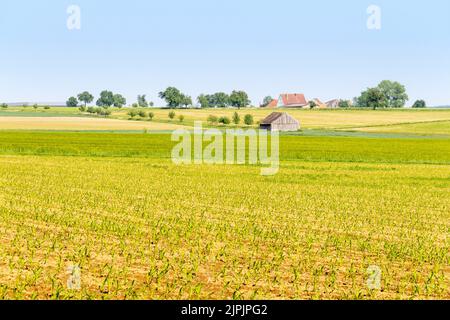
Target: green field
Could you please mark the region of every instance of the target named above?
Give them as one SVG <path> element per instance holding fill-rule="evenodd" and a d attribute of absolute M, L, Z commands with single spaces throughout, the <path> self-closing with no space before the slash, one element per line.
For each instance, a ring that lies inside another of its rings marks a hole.
<path fill-rule="evenodd" d="M 173 143 L 168 134 L 144 134 L 5 131 L 0 133 L 0 290 L 0 298 L 84 299 L 372 299 L 449 298 L 450 162 L 450 140 L 445 138 L 395 138 L 312 136 L 282 136 L 280 141 L 281 161 L 280 173 L 272 177 L 260 176 L 258 166 L 210 165 L 175 166 L 169 158 Z M 382 290 L 370 290 L 367 286 L 367 268 L 373 264 L 382 270 Z M 74 265 L 81 266 L 81 291 L 67 289 L 67 268 Z"/>

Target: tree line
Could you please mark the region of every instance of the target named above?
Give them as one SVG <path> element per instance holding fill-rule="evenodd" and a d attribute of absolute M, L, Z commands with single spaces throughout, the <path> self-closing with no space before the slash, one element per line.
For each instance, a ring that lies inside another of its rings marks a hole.
<path fill-rule="evenodd" d="M 366 89 L 357 97 L 353 99 L 353 103 L 348 100 L 340 100 L 338 104 L 339 108 L 349 108 L 349 107 L 378 109 L 379 108 L 400 108 L 404 107 L 409 98 L 406 92 L 405 86 L 395 81 L 384 80 L 375 87 Z M 218 92 L 210 94 L 200 94 L 197 98 L 198 105 L 202 108 L 221 108 L 234 107 L 239 109 L 252 105 L 248 95 L 245 91 L 235 90 L 229 94 L 222 92 Z M 162 91 L 157 95 L 166 102 L 166 106 L 171 109 L 180 108 L 186 108 L 193 105 L 193 101 L 190 95 L 185 94 L 175 87 L 169 87 Z M 106 109 L 113 106 L 121 109 L 128 101 L 120 94 L 116 94 L 111 91 L 103 90 L 96 102 L 97 107 Z M 91 108 L 87 108 L 87 105 L 94 101 L 94 96 L 90 93 L 86 91 L 74 96 L 70 97 L 65 104 L 69 107 L 78 107 L 81 102 L 80 110 L 94 113 L 105 112 L 100 110 Z M 131 105 L 136 108 L 145 108 L 154 106 L 153 102 L 147 101 L 146 94 L 137 96 L 137 102 Z M 266 107 L 274 100 L 271 96 L 266 96 L 259 107 Z M 418 100 L 413 104 L 413 108 L 425 108 L 426 104 L 424 100 Z M 313 100 L 308 104 L 311 109 L 315 108 L 317 105 Z"/>
<path fill-rule="evenodd" d="M 249 106 L 251 102 L 246 91 L 238 91 L 236 90 L 229 94 L 222 92 L 211 94 L 202 94 L 198 96 L 197 101 L 201 108 L 211 108 L 216 107 L 221 108 L 230 107 L 243 108 Z M 168 87 L 163 91 L 159 92 L 158 96 L 165 101 L 168 108 L 186 108 L 193 105 L 193 101 L 191 97 L 183 93 L 178 89 L 174 87 Z M 121 108 L 126 105 L 127 101 L 121 94 L 115 94 L 111 91 L 105 90 L 100 93 L 100 97 L 96 102 L 97 107 L 108 108 L 114 106 L 114 107 Z M 94 96 L 90 93 L 86 91 L 75 96 L 69 97 L 65 104 L 69 107 L 78 107 L 81 103 L 80 110 L 84 111 L 88 111 L 87 105 L 94 101 Z M 138 95 L 137 102 L 132 104 L 133 107 L 139 107 L 144 108 L 154 106 L 154 102 L 148 102 L 145 95 Z"/>

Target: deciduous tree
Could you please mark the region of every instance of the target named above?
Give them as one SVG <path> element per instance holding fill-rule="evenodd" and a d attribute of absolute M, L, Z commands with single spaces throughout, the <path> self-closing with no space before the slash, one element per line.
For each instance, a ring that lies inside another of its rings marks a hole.
<path fill-rule="evenodd" d="M 86 91 L 82 92 L 83 93 L 78 94 L 78 100 L 84 103 L 85 108 L 89 102 L 90 103 L 94 100 L 94 96 L 93 95 Z"/>
<path fill-rule="evenodd" d="M 67 107 L 77 107 L 78 105 L 78 101 L 76 97 L 70 97 L 67 101 L 66 103 Z"/>
<path fill-rule="evenodd" d="M 243 108 L 249 105 L 250 103 L 250 101 L 246 92 L 242 91 L 233 91 L 231 95 L 230 96 L 230 103 L 233 107 L 237 107 L 238 109 Z"/>

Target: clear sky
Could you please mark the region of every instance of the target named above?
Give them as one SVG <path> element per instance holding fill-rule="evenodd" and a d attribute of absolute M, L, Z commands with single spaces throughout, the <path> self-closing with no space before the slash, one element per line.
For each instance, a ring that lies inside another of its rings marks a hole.
<path fill-rule="evenodd" d="M 352 98 L 369 86 L 374 86 L 383 79 L 397 80 L 406 85 L 411 100 L 422 98 L 432 105 L 450 104 L 450 0 L 413 1 L 409 0 L 317 0 L 313 1 L 293 0 L 129 0 L 125 1 L 97 0 L 0 0 L 0 101 L 65 101 L 68 96 L 87 90 L 97 95 L 103 88 L 121 93 L 132 103 L 138 94 L 147 94 L 149 99 L 159 104 L 157 93 L 168 86 L 175 86 L 193 97 L 203 92 L 246 90 L 255 105 L 267 95 L 275 96 L 284 92 L 303 92 L 309 98 L 317 97 L 323 100 L 335 98 Z M 381 30 L 368 30 L 366 9 L 373 4 L 381 7 Z M 66 12 L 69 5 L 78 5 L 81 10 L 81 30 L 68 30 L 66 23 L 69 16 Z"/>

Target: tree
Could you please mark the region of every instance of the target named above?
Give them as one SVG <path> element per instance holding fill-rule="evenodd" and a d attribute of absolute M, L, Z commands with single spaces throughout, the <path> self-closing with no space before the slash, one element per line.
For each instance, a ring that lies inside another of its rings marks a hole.
<path fill-rule="evenodd" d="M 226 93 L 222 92 L 217 92 L 212 95 L 208 95 L 209 105 L 212 107 L 224 108 L 230 105 L 230 98 Z"/>
<path fill-rule="evenodd" d="M 6 109 L 8 108 L 8 104 L 4 103 L 2 103 L 1 106 L 1 108 Z"/>
<path fill-rule="evenodd" d="M 412 108 L 426 108 L 426 102 L 423 100 L 418 100 L 413 104 Z"/>
<path fill-rule="evenodd" d="M 86 91 L 79 94 L 78 95 L 78 100 L 84 103 L 85 108 L 89 102 L 90 103 L 94 100 L 94 96 L 88 92 Z"/>
<path fill-rule="evenodd" d="M 160 92 L 159 95 L 160 98 L 165 100 L 169 108 L 176 108 L 182 105 L 183 105 L 184 101 L 185 101 L 185 97 L 177 88 L 173 87 L 169 87 L 164 91 Z"/>
<path fill-rule="evenodd" d="M 34 104 L 33 107 L 36 111 L 37 110 L 39 106 L 37 105 L 39 104 Z"/>
<path fill-rule="evenodd" d="M 342 108 L 349 108 L 351 106 L 350 101 L 346 100 L 340 100 L 338 104 L 339 107 Z"/>
<path fill-rule="evenodd" d="M 181 123 L 184 122 L 185 116 L 183 115 L 179 115 L 179 117 L 178 118 Z"/>
<path fill-rule="evenodd" d="M 237 125 L 239 124 L 241 120 L 239 114 L 236 112 L 235 112 L 232 119 L 233 123 Z"/>
<path fill-rule="evenodd" d="M 207 95 L 202 94 L 198 96 L 197 100 L 201 107 L 202 108 L 209 108 L 210 106 L 210 100 L 209 100 Z"/>
<path fill-rule="evenodd" d="M 153 121 L 154 115 L 154 113 L 153 112 L 149 112 L 148 115 L 148 116 L 151 122 L 152 119 Z"/>
<path fill-rule="evenodd" d="M 118 108 L 122 108 L 125 104 L 126 106 L 126 100 L 123 96 L 119 94 L 115 94 L 113 97 L 113 105 Z"/>
<path fill-rule="evenodd" d="M 192 105 L 192 98 L 189 96 L 183 96 L 183 97 L 182 106 L 183 104 L 186 108 L 191 105 Z"/>
<path fill-rule="evenodd" d="M 309 105 L 310 109 L 315 109 L 313 108 L 317 107 L 317 103 L 315 101 L 311 100 L 310 102 L 309 100 Z"/>
<path fill-rule="evenodd" d="M 67 107 L 77 107 L 78 105 L 78 101 L 76 97 L 70 97 L 67 101 L 66 103 Z"/>
<path fill-rule="evenodd" d="M 110 91 L 105 90 L 100 93 L 100 98 L 97 100 L 96 105 L 100 107 L 107 107 L 105 108 L 112 106 L 114 103 L 114 94 Z"/>
<path fill-rule="evenodd" d="M 379 84 L 377 88 L 382 92 L 386 99 L 388 109 L 389 108 L 399 108 L 404 107 L 406 102 L 409 98 L 406 92 L 405 86 L 402 85 L 398 82 L 393 82 L 388 80 L 384 80 Z"/>
<path fill-rule="evenodd" d="M 233 91 L 231 95 L 230 96 L 230 103 L 233 107 L 237 107 L 239 109 L 247 106 L 251 103 L 246 92 L 242 91 Z"/>
<path fill-rule="evenodd" d="M 244 119 L 244 123 L 249 126 L 252 125 L 253 125 L 254 121 L 253 116 L 250 114 L 246 114 L 248 115 L 245 115 Z"/>
<path fill-rule="evenodd" d="M 264 107 L 267 107 L 274 99 L 270 96 L 266 96 L 263 101 L 262 105 L 260 106 Z"/>
<path fill-rule="evenodd" d="M 170 111 L 172 112 L 169 112 L 168 116 L 172 121 L 174 119 L 176 115 L 174 111 Z"/>
<path fill-rule="evenodd" d="M 228 117 L 224 116 L 219 118 L 219 123 L 221 123 L 225 125 L 229 125 L 231 122 L 231 121 Z"/>
<path fill-rule="evenodd" d="M 357 107 L 364 108 L 371 108 L 375 110 L 377 108 L 385 108 L 387 105 L 387 101 L 386 97 L 381 91 L 379 88 L 369 88 L 365 91 L 363 91 L 359 97 L 355 98 L 355 104 Z"/>
<path fill-rule="evenodd" d="M 143 95 L 138 95 L 137 100 L 138 106 L 143 108 L 147 108 L 149 105 L 146 99 L 146 95 L 145 94 Z"/>

